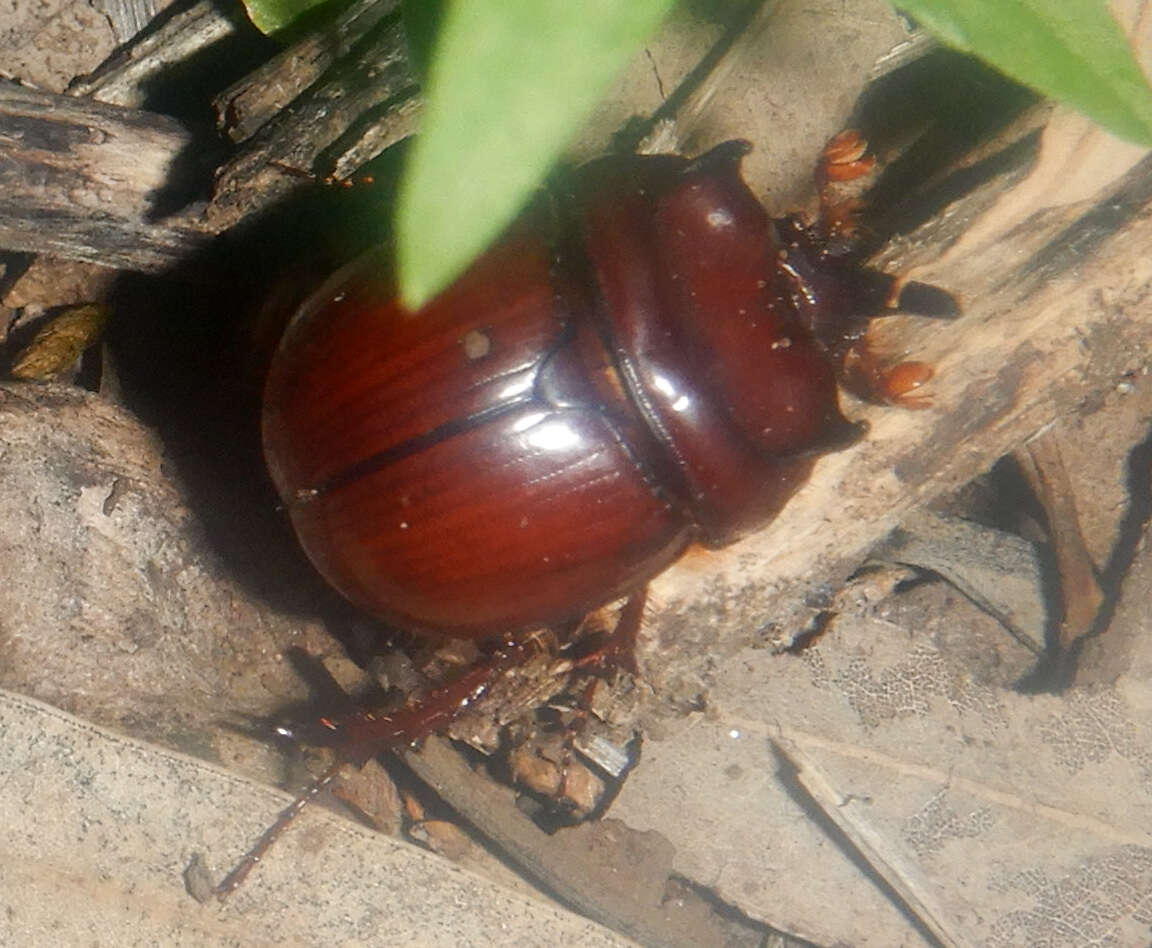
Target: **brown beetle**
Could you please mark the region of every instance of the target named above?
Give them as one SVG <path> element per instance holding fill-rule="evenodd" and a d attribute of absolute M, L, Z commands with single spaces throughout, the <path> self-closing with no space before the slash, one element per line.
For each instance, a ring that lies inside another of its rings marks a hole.
<path fill-rule="evenodd" d="M 395 298 L 385 252 L 374 251 L 340 272 L 305 304 L 284 335 L 268 379 L 264 410 L 265 456 L 305 551 L 330 583 L 363 608 L 416 633 L 478 638 L 556 624 L 640 589 L 695 542 L 720 547 L 770 520 L 807 475 L 818 452 L 847 443 L 858 430 L 839 413 L 836 380 L 843 354 L 891 289 L 892 279 L 865 269 L 795 217 L 772 221 L 738 175 L 746 143 L 729 141 L 694 161 L 672 156 L 606 158 L 580 168 L 560 223 L 543 207 L 528 214 L 457 283 L 417 314 L 406 312 Z"/>
<path fill-rule="evenodd" d="M 772 220 L 739 176 L 747 143 L 732 140 L 693 160 L 671 155 L 608 157 L 578 168 L 567 195 L 531 208 L 460 280 L 417 314 L 397 302 L 386 252 L 375 250 L 339 272 L 306 302 L 285 332 L 269 373 L 264 404 L 265 457 L 304 549 L 330 583 L 358 605 L 418 635 L 500 640 L 488 659 L 417 704 L 392 714 L 363 712 L 320 724 L 343 749 L 342 761 L 359 761 L 443 727 L 504 668 L 524 657 L 524 631 L 569 622 L 604 604 L 630 595 L 620 621 L 625 642 L 639 624 L 645 584 L 695 543 L 719 548 L 769 521 L 806 477 L 819 453 L 852 442 L 861 431 L 839 412 L 837 378 L 893 401 L 931 374 L 915 362 L 884 373 L 860 343 L 869 318 L 893 303 L 898 281 L 861 265 L 851 239 L 851 216 L 822 195 L 822 219 L 812 227 L 795 215 Z M 817 181 L 845 180 L 870 168 L 860 137 L 848 134 L 827 147 Z M 898 301 L 943 316 L 951 299 L 932 288 L 909 283 Z M 220 889 L 232 890 L 286 822 L 293 809 Z"/>

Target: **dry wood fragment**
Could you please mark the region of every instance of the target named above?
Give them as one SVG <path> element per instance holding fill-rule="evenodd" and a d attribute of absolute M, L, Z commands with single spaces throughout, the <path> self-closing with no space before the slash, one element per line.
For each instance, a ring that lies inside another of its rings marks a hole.
<path fill-rule="evenodd" d="M 0 246 L 92 262 L 103 266 L 144 271 L 164 270 L 185 262 L 206 249 L 216 235 L 257 214 L 305 184 L 294 170 L 307 176 L 329 159 L 337 172 L 359 164 L 413 132 L 419 107 L 400 23 L 394 16 L 382 18 L 313 84 L 266 121 L 244 149 L 216 173 L 215 196 L 206 212 L 192 201 L 206 195 L 216 146 L 174 119 L 77 97 L 57 96 L 15 86 L 0 88 L 0 126 L 9 136 L 8 160 L 0 172 L 5 197 L 0 200 Z M 146 39 L 124 60 L 77 88 L 118 101 L 136 102 L 144 80 L 171 62 L 172 51 Z M 181 41 L 174 47 L 184 55 L 220 35 L 229 25 L 198 6 L 174 23 L 172 36 Z M 291 87 L 294 59 L 289 55 L 276 60 L 276 74 Z M 281 83 L 266 75 L 265 88 L 279 88 Z"/>
<path fill-rule="evenodd" d="M 24 380 L 47 381 L 55 380 L 70 370 L 85 351 L 100 339 L 110 314 L 106 306 L 95 304 L 84 304 L 66 308 L 52 317 L 36 334 L 32 341 L 14 360 L 10 372 L 14 378 Z"/>
<path fill-rule="evenodd" d="M 231 35 L 236 30 L 236 18 L 227 16 L 218 6 L 204 0 L 165 19 L 149 31 L 140 32 L 144 25 L 122 36 L 119 29 L 139 20 L 151 20 L 155 11 L 146 0 L 118 2 L 107 13 L 124 45 L 94 73 L 72 81 L 66 92 L 80 101 L 93 100 L 113 105 L 136 108 L 143 106 L 153 82 L 174 67 Z M 69 252 L 60 242 L 69 240 L 69 232 L 46 227 L 35 233 L 44 239 L 43 256 L 35 260 L 4 297 L 4 303 L 13 309 L 29 305 L 54 306 L 73 301 L 102 298 L 118 264 L 111 258 L 93 264 Z M 139 161 L 152 160 L 169 167 L 187 147 L 179 140 L 173 142 L 174 152 L 171 156 L 125 146 Z M 146 253 L 137 254 L 135 247 L 124 247 L 124 253 L 132 256 L 133 269 L 144 270 L 168 267 L 167 257 L 157 260 Z M 66 269 L 79 292 L 60 295 L 60 270 Z M 142 223 L 129 211 L 126 225 L 130 230 Z M 28 170 L 29 177 L 39 176 L 39 167 L 33 161 Z M 81 192 L 85 184 L 80 181 L 74 186 Z"/>
<path fill-rule="evenodd" d="M 225 15 L 217 5 L 205 0 L 201 0 L 192 6 L 172 16 L 152 31 L 138 35 L 92 74 L 76 80 L 68 87 L 68 94 L 80 98 L 91 98 L 110 104 L 138 107 L 143 104 L 149 83 L 174 66 L 184 62 L 213 44 L 233 34 L 236 29 L 235 19 Z"/>
<path fill-rule="evenodd" d="M 1058 653 L 1065 654 L 1081 639 L 1091 632 L 1104 599 L 1104 593 L 1098 581 L 1096 567 L 1087 548 L 1080 526 L 1075 495 L 1060 453 L 1059 435 L 1050 429 L 1014 453 L 1047 513 L 1051 543 L 1058 573 L 1061 614 L 1053 647 Z"/>
<path fill-rule="evenodd" d="M 180 122 L 160 115 L 8 85 L 0 86 L 0 146 L 5 160 L 0 163 L 0 247 L 51 254 L 127 269 L 163 269 L 184 261 L 208 244 L 204 231 L 186 219 L 163 217 L 164 209 L 181 206 L 197 175 L 181 160 L 195 145 L 194 135 Z"/>
<path fill-rule="evenodd" d="M 318 81 L 385 18 L 394 14 L 399 5 L 398 0 L 359 0 L 350 6 L 328 27 L 306 36 L 218 95 L 214 102 L 221 130 L 234 142 L 244 142 Z"/>
<path fill-rule="evenodd" d="M 271 202 L 298 188 L 301 180 L 292 171 L 305 175 L 328 172 L 320 166 L 328 155 L 334 169 L 346 141 L 350 144 L 369 134 L 379 150 L 408 136 L 414 129 L 416 110 L 407 104 L 416 95 L 417 87 L 407 54 L 402 24 L 394 16 L 378 24 L 318 83 L 296 98 L 248 140 L 245 150 L 218 171 L 214 198 L 205 215 L 207 226 L 217 232 L 228 229 Z"/>

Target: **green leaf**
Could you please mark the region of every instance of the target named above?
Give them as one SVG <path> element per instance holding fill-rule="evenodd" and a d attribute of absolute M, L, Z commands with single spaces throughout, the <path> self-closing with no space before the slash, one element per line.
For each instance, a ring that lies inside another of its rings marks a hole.
<path fill-rule="evenodd" d="M 908 12 L 943 43 L 978 56 L 1012 78 L 1044 94 L 1072 105 L 1118 136 L 1146 145 L 1152 145 L 1152 90 L 1136 62 L 1127 39 L 1102 0 L 893 0 L 894 4 Z"/>
<path fill-rule="evenodd" d="M 284 29 L 310 10 L 327 2 L 327 0 L 242 0 L 250 20 L 264 35 L 271 35 Z"/>
<path fill-rule="evenodd" d="M 415 309 L 451 282 L 503 229 L 518 212 L 619 71 L 660 23 L 673 0 L 453 0 L 446 11 L 428 78 L 424 124 L 410 156 L 397 207 L 397 266 L 402 300 Z"/>

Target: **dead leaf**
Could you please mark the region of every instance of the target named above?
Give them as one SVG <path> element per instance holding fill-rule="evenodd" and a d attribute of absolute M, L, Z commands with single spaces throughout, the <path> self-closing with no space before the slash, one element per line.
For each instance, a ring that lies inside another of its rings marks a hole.
<path fill-rule="evenodd" d="M 88 304 L 66 308 L 53 315 L 36 334 L 31 343 L 14 359 L 10 372 L 14 378 L 29 381 L 47 381 L 56 379 L 71 369 L 86 350 L 99 341 L 110 316 L 110 310 L 104 305 Z"/>

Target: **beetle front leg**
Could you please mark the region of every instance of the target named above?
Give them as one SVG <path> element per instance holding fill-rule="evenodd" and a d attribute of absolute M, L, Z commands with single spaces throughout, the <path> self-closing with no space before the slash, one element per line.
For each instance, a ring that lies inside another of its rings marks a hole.
<path fill-rule="evenodd" d="M 824 237 L 851 240 L 857 236 L 862 201 L 855 197 L 842 197 L 836 193 L 835 184 L 856 180 L 873 172 L 876 166 L 876 158 L 868 153 L 868 142 L 857 130 L 848 129 L 833 137 L 824 147 L 814 175 L 819 201 L 819 219 L 817 228 Z"/>
<path fill-rule="evenodd" d="M 887 363 L 872 350 L 867 341 L 863 339 L 849 347 L 844 357 L 841 373 L 843 386 L 858 396 L 870 401 L 896 405 L 905 409 L 920 410 L 932 407 L 929 396 L 915 393 L 932 378 L 935 372 L 930 364 L 920 361 L 911 361 Z"/>
<path fill-rule="evenodd" d="M 844 387 L 865 400 L 917 410 L 931 407 L 930 398 L 916 391 L 931 380 L 935 371 L 930 364 L 920 361 L 891 362 L 878 354 L 870 343 L 866 329 L 856 338 L 845 337 L 841 351 L 839 374 Z M 884 310 L 939 319 L 953 319 L 960 315 L 959 303 L 950 293 L 932 285 L 903 279 L 873 270 L 863 270 L 859 285 L 868 285 L 868 292 L 877 308 L 868 319 L 885 316 Z"/>

